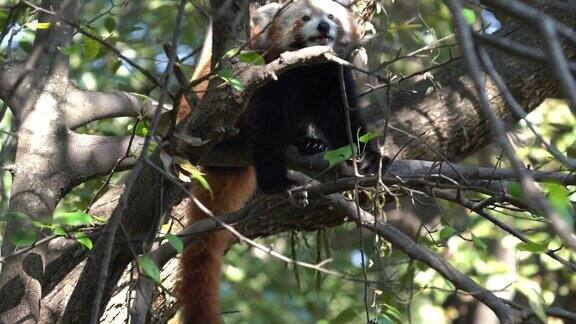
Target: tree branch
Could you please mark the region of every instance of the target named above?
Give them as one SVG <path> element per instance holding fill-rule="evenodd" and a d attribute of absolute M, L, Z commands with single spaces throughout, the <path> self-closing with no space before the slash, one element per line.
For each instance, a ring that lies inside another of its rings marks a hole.
<path fill-rule="evenodd" d="M 77 185 L 97 176 L 107 175 L 116 167 L 115 171 L 121 171 L 129 169 L 134 166 L 136 159 L 142 152 L 144 141 L 143 137 L 131 136 L 118 137 L 76 134 L 75 133 L 70 136 L 69 143 L 69 151 L 63 156 L 68 156 L 69 160 L 66 164 L 70 166 L 70 171 L 75 175 L 71 178 L 75 181 L 71 186 Z"/>
<path fill-rule="evenodd" d="M 94 121 L 108 118 L 121 117 L 140 117 L 151 118 L 158 104 L 156 100 L 151 99 L 143 95 L 118 91 L 112 92 L 103 92 L 89 91 L 73 87 L 69 92 L 66 104 L 62 109 L 67 124 L 70 129 L 74 129 L 85 125 Z M 165 104 L 162 109 L 169 112 L 172 108 L 171 105 Z"/>

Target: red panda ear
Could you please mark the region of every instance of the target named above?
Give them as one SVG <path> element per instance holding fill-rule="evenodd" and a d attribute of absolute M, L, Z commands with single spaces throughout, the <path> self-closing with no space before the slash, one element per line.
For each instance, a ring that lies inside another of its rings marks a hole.
<path fill-rule="evenodd" d="M 267 31 L 263 31 L 272 21 L 276 16 L 278 12 L 283 6 L 279 3 L 273 2 L 260 7 L 256 9 L 251 11 L 250 33 L 250 37 L 252 40 L 250 43 L 250 48 L 256 50 L 264 50 L 268 48 L 268 42 Z"/>

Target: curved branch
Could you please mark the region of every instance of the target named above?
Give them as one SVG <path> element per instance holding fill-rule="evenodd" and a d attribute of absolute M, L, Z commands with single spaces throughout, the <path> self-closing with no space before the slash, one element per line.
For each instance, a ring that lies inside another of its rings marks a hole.
<path fill-rule="evenodd" d="M 157 101 L 143 95 L 119 91 L 109 92 L 105 92 L 89 91 L 72 87 L 69 91 L 66 104 L 62 109 L 67 125 L 71 130 L 85 125 L 94 121 L 108 118 L 121 117 L 152 117 L 158 105 Z M 172 107 L 166 103 L 164 106 L 164 112 L 170 111 Z"/>

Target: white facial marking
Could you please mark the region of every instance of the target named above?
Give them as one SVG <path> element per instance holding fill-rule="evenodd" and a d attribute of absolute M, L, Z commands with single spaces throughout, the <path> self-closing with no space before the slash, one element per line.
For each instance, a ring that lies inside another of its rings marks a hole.
<path fill-rule="evenodd" d="M 338 43 L 345 43 L 352 40 L 353 23 L 350 19 L 350 14 L 348 9 L 340 4 L 336 1 L 328 0 L 295 0 L 282 10 L 280 16 L 275 18 L 280 33 L 275 35 L 272 41 L 276 44 L 278 48 L 289 49 L 295 45 L 302 46 L 324 45 L 333 47 Z M 322 32 L 318 30 L 318 25 L 323 22 L 327 24 L 329 28 L 328 32 Z M 274 8 L 271 12 L 277 12 L 278 8 Z M 259 25 L 262 23 L 258 20 L 255 25 Z M 298 24 L 297 33 L 295 33 L 295 28 Z"/>

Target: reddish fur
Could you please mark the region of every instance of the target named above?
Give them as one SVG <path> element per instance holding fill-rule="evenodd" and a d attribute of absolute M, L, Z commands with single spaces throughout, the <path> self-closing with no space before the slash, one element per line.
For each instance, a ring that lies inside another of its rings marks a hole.
<path fill-rule="evenodd" d="M 220 270 L 223 258 L 234 236 L 228 231 L 221 230 L 204 236 L 198 241 L 186 248 L 181 258 L 180 284 L 177 291 L 185 314 L 183 322 L 187 324 L 211 324 L 219 322 L 219 306 L 218 299 Z M 211 211 L 216 215 L 220 215 L 236 211 L 243 207 L 252 194 L 255 187 L 255 175 L 252 167 L 244 168 L 211 168 L 203 167 L 202 169 L 213 191 L 213 196 L 206 190 L 198 184 L 194 184 L 191 189 L 194 195 Z M 188 222 L 193 223 L 207 217 L 195 204 L 191 204 L 188 217 Z"/>
<path fill-rule="evenodd" d="M 219 322 L 219 285 L 222 260 L 234 237 L 230 232 L 222 230 L 204 236 L 196 242 L 188 246 L 182 254 L 180 261 L 180 279 L 177 289 L 177 293 L 184 312 L 181 323 L 192 324 L 213 324 Z M 216 216 L 240 210 L 252 195 L 256 185 L 255 173 L 253 167 L 239 168 L 200 167 L 212 190 L 212 194 L 197 183 L 193 184 L 190 189 L 193 195 Z M 187 219 L 188 225 L 208 217 L 197 205 L 191 202 Z M 210 60 L 204 60 L 203 65 L 198 67 L 195 74 L 195 79 L 210 74 Z M 182 97 L 177 120 L 181 121 L 191 112 L 191 108 Z M 207 81 L 206 84 L 201 83 L 194 89 L 201 99 L 207 86 Z"/>

